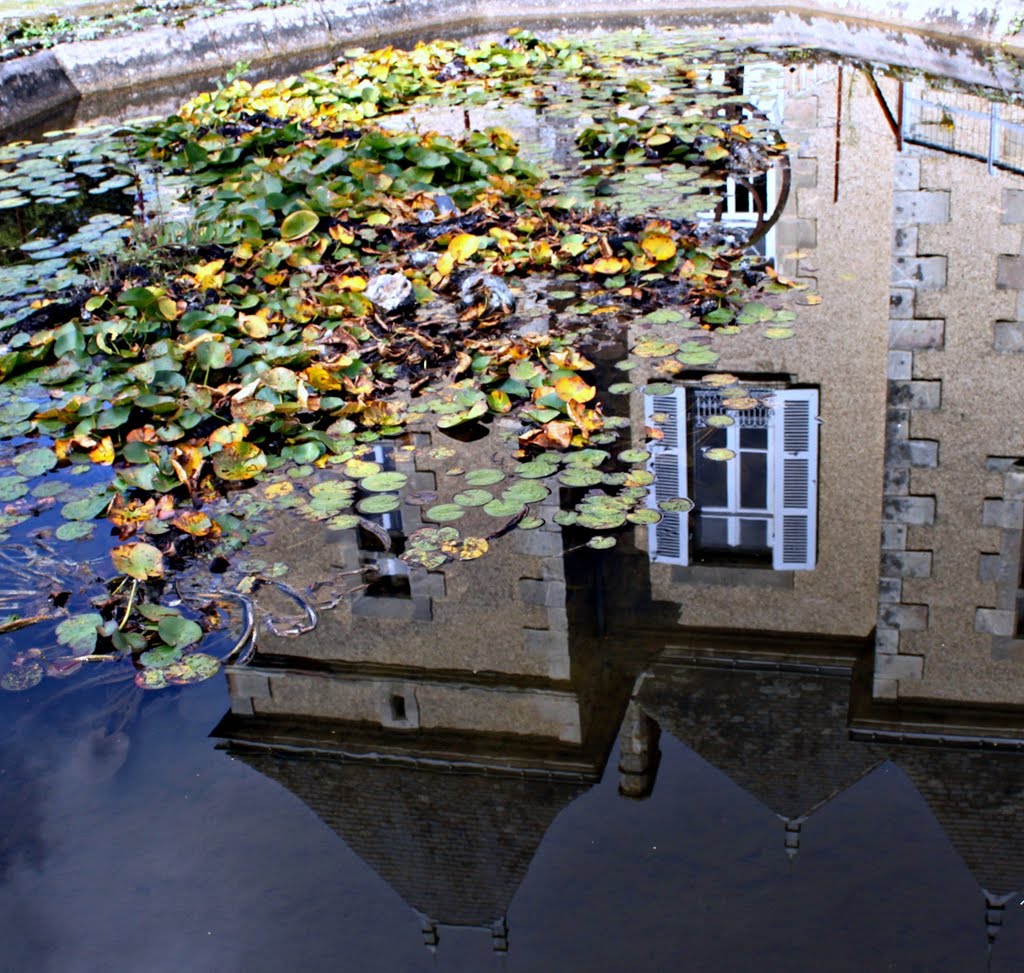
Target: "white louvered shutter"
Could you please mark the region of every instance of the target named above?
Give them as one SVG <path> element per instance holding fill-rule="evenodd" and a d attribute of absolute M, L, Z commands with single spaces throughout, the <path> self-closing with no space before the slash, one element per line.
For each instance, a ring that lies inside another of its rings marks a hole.
<path fill-rule="evenodd" d="M 774 473 L 774 527 L 773 568 L 783 570 L 812 570 L 816 560 L 818 436 L 818 390 L 790 389 L 776 392 L 773 397 Z"/>
<path fill-rule="evenodd" d="M 652 442 L 650 448 L 652 455 L 648 462 L 648 469 L 656 477 L 647 502 L 649 507 L 656 509 L 659 501 L 687 496 L 686 389 L 678 386 L 670 396 L 645 396 L 645 418 L 648 426 L 654 425 L 650 417 L 659 413 L 669 417 L 656 425 L 664 434 L 664 438 Z M 663 513 L 662 520 L 648 528 L 649 551 L 651 560 L 669 564 L 687 565 L 689 550 L 688 513 Z"/>

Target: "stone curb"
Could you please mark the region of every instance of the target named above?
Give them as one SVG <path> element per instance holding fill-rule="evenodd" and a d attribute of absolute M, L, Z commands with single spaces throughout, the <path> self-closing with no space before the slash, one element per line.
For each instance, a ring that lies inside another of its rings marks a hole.
<path fill-rule="evenodd" d="M 768 1 L 752 8 L 748 0 L 612 0 L 521 2 L 513 11 L 490 0 L 454 0 L 440 7 L 429 0 L 311 0 L 299 5 L 229 13 L 187 23 L 179 28 L 160 27 L 122 36 L 58 45 L 51 50 L 0 64 L 0 132 L 29 122 L 83 96 L 147 88 L 191 75 L 222 73 L 241 60 L 253 65 L 322 52 L 325 62 L 346 46 L 382 44 L 395 34 L 470 25 L 484 31 L 534 21 L 561 21 L 560 26 L 599 24 L 602 18 L 732 17 L 738 30 L 769 27 L 772 39 L 938 71 L 970 83 L 1007 85 L 1017 80 L 970 49 L 998 43 L 1016 53 L 1024 53 L 1024 36 L 1005 37 L 1011 32 L 1015 0 L 967 0 L 964 9 L 935 6 L 933 0 L 836 0 L 832 3 Z"/>

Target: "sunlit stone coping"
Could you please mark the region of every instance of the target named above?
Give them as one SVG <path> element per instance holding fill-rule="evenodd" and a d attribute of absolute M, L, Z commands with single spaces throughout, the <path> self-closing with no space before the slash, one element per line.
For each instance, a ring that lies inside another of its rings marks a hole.
<path fill-rule="evenodd" d="M 513 6 L 488 0 L 451 0 L 443 5 L 430 0 L 317 0 L 296 5 L 237 12 L 105 39 L 61 44 L 49 51 L 0 64 L 0 132 L 25 124 L 83 96 L 154 88 L 191 75 L 218 75 L 241 60 L 257 65 L 289 59 L 322 54 L 324 61 L 350 45 L 379 45 L 396 37 L 429 37 L 444 33 L 501 30 L 515 25 L 572 28 L 642 26 L 653 21 L 712 22 L 736 37 L 749 36 L 753 27 L 758 37 L 932 71 L 970 83 L 1017 87 L 1021 80 L 1008 54 L 1024 55 L 1024 31 L 1019 0 L 966 0 L 963 5 L 936 4 L 934 0 L 839 0 L 831 2 L 788 3 L 771 0 L 754 5 L 740 0 L 693 0 L 681 3 L 664 0 L 526 0 Z"/>

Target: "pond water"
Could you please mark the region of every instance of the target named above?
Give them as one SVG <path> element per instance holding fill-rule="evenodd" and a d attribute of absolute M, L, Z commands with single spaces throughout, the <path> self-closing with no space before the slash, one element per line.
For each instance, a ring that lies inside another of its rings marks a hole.
<path fill-rule="evenodd" d="M 519 195 L 506 219 L 498 192 L 482 206 L 467 188 L 425 193 L 411 214 L 382 194 L 342 205 L 317 189 L 287 201 L 288 179 L 335 159 L 306 157 L 250 197 L 245 177 L 179 204 L 188 176 L 123 156 L 123 135 L 110 129 L 8 149 L 0 208 L 0 315 L 4 316 L 2 634 L 0 893 L 4 970 L 194 969 L 527 970 L 1016 970 L 1024 961 L 1024 422 L 1024 112 L 1015 93 L 787 50 L 725 49 L 671 31 L 600 39 L 614 64 L 578 88 L 575 61 L 512 104 L 491 91 L 450 104 L 420 104 L 385 121 L 377 148 L 445 172 L 457 151 L 398 142 L 415 128 L 453 141 L 498 125 L 509 131 L 472 150 L 504 156 L 488 185 Z M 238 237 L 144 237 L 133 268 L 117 263 L 127 215 L 240 228 Z M 420 307 L 389 316 L 370 284 L 396 266 L 416 285 Z M 201 182 L 208 161 L 239 133 L 203 124 L 190 152 Z M 271 346 L 280 320 L 321 350 L 320 367 Z M 179 321 L 187 353 L 164 341 L 142 366 L 130 345 Z M 314 329 L 326 307 L 351 325 L 342 348 Z M 231 382 L 225 375 L 255 347 L 268 365 Z M 252 266 L 256 225 L 278 262 Z M 76 327 L 109 343 L 94 366 Z M 371 371 L 341 371 L 343 356 L 361 355 Z M 550 172 L 536 196 L 526 161 Z"/>

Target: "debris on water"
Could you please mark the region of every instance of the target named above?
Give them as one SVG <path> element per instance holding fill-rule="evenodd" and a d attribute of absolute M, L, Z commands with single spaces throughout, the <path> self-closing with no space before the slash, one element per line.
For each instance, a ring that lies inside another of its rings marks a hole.
<path fill-rule="evenodd" d="M 460 287 L 460 300 L 465 307 L 471 307 L 483 300 L 485 313 L 512 313 L 518 304 L 516 298 L 504 280 L 492 274 L 478 273 L 471 274 L 464 279 Z"/>
<path fill-rule="evenodd" d="M 382 274 L 370 280 L 367 284 L 364 295 L 374 306 L 379 311 L 383 313 L 393 313 L 397 311 L 414 305 L 416 300 L 413 287 L 410 281 L 401 273 Z"/>

